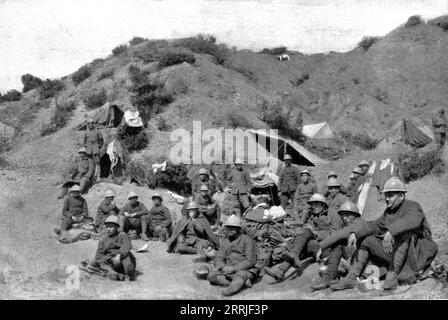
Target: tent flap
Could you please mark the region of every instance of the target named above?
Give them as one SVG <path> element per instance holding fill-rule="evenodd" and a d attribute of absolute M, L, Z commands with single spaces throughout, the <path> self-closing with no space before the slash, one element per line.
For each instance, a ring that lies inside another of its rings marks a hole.
<path fill-rule="evenodd" d="M 419 148 L 423 147 L 432 141 L 432 139 L 421 130 L 410 120 L 403 119 L 401 129 L 401 140 L 405 143 Z"/>

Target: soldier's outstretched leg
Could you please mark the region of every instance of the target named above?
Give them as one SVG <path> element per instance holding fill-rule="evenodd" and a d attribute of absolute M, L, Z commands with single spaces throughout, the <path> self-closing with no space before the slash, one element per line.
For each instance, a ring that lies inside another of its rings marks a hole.
<path fill-rule="evenodd" d="M 230 285 L 226 288 L 222 290 L 222 295 L 224 296 L 228 296 L 233 295 L 239 292 L 244 286 L 247 280 L 251 278 L 251 273 L 247 271 L 243 270 L 244 271 L 239 271 L 234 274 L 231 281 Z"/>

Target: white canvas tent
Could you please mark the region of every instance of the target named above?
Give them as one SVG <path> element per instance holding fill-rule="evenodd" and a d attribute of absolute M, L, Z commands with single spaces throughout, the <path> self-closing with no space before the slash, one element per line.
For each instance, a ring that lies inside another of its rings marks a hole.
<path fill-rule="evenodd" d="M 324 139 L 333 138 L 334 134 L 331 129 L 327 122 L 323 122 L 321 123 L 306 125 L 303 128 L 302 133 L 306 136 L 310 138 L 319 139 Z"/>

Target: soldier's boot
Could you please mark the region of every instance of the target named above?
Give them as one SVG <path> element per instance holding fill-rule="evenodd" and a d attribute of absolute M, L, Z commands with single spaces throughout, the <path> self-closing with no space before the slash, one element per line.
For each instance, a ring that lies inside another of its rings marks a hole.
<path fill-rule="evenodd" d="M 385 290 L 393 290 L 397 288 L 398 286 L 398 281 L 397 276 L 395 272 L 389 272 L 388 274 L 387 272 L 386 278 L 383 284 L 382 288 Z"/>
<path fill-rule="evenodd" d="M 179 245 L 181 246 L 177 246 L 176 251 L 177 253 L 182 254 L 195 254 L 197 253 L 197 249 L 187 246 Z"/>
<path fill-rule="evenodd" d="M 228 296 L 233 295 L 240 291 L 243 287 L 245 283 L 245 281 L 242 277 L 236 276 L 234 276 L 232 281 L 228 287 L 222 290 L 222 295 L 224 296 Z"/>
<path fill-rule="evenodd" d="M 283 261 L 282 263 L 278 264 L 271 268 L 267 267 L 264 268 L 265 273 L 272 277 L 273 278 L 278 282 L 279 282 L 283 281 L 286 273 L 289 269 L 291 267 L 291 263 L 287 261 Z"/>
<path fill-rule="evenodd" d="M 364 269 L 368 261 L 369 257 L 369 252 L 363 249 L 359 249 L 357 258 L 354 263 L 350 271 L 346 277 L 341 279 L 337 284 L 330 285 L 330 288 L 335 291 L 355 288 L 357 285 L 357 277 L 359 277 Z"/>
<path fill-rule="evenodd" d="M 314 280 L 311 286 L 311 289 L 316 290 L 322 290 L 330 287 L 334 279 L 334 275 L 333 277 L 330 273 L 324 272 L 323 271 L 322 275 Z"/>
<path fill-rule="evenodd" d="M 143 218 L 141 222 L 142 229 L 141 236 L 141 240 L 145 241 L 149 241 L 149 239 L 147 235 L 148 223 L 146 220 L 146 219 Z"/>

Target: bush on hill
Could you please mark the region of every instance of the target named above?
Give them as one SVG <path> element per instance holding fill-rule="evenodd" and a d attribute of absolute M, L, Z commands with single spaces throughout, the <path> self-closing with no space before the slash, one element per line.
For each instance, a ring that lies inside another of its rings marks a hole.
<path fill-rule="evenodd" d="M 424 23 L 420 15 L 414 15 L 410 17 L 409 17 L 405 25 L 405 27 L 410 27 L 418 25 Z"/>
<path fill-rule="evenodd" d="M 77 86 L 82 82 L 91 76 L 91 71 L 90 67 L 86 65 L 87 66 L 83 66 L 76 71 L 72 76 L 72 80 L 75 85 L 76 86 Z"/>
<path fill-rule="evenodd" d="M 232 50 L 223 44 L 216 44 L 216 37 L 209 35 L 202 35 L 202 34 L 195 37 L 185 38 L 177 40 L 173 44 L 174 46 L 186 48 L 193 52 L 207 54 L 211 55 L 215 58 L 215 62 L 220 65 L 224 65 L 228 58 L 231 54 Z"/>
<path fill-rule="evenodd" d="M 129 42 L 129 43 L 131 46 L 135 46 L 142 43 L 147 40 L 147 39 L 140 37 L 136 37 L 132 38 Z"/>
<path fill-rule="evenodd" d="M 160 69 L 161 69 L 174 65 L 180 64 L 184 62 L 186 62 L 190 64 L 194 64 L 196 60 L 193 54 L 188 52 L 177 50 L 167 50 L 160 59 L 158 63 L 159 70 Z"/>
<path fill-rule="evenodd" d="M 107 101 L 107 94 L 104 88 L 100 88 L 102 89 L 93 92 L 87 95 L 83 100 L 84 104 L 86 105 L 87 109 L 96 109 L 104 105 Z"/>
<path fill-rule="evenodd" d="M 398 159 L 403 175 L 405 182 L 417 180 L 431 173 L 438 175 L 443 174 L 445 171 L 444 163 L 441 157 L 440 151 L 436 150 L 428 150 L 430 151 L 423 152 L 413 151 L 399 154 Z"/>
<path fill-rule="evenodd" d="M 4 152 L 9 151 L 11 148 L 10 139 L 6 138 L 7 137 L 0 136 L 0 154 Z"/>
<path fill-rule="evenodd" d="M 342 137 L 341 138 L 350 144 L 357 146 L 362 149 L 365 150 L 370 150 L 376 148 L 379 142 L 379 140 L 375 139 L 364 133 L 355 133 L 355 134 L 348 130 L 344 130 L 338 134 Z"/>
<path fill-rule="evenodd" d="M 30 74 L 26 74 L 21 76 L 21 81 L 23 85 L 23 89 L 22 92 L 25 93 L 42 85 L 43 81 L 41 79 Z"/>
<path fill-rule="evenodd" d="M 350 150 L 346 144 L 342 139 L 307 139 L 304 144 L 307 149 L 318 156 L 325 159 L 332 160 L 342 159 Z"/>
<path fill-rule="evenodd" d="M 363 37 L 361 41 L 358 43 L 358 47 L 360 47 L 364 49 L 366 51 L 374 44 L 379 41 L 380 38 L 379 37 L 369 36 L 365 36 L 367 37 Z"/>
<path fill-rule="evenodd" d="M 287 47 L 283 46 L 279 46 L 281 47 L 276 47 L 271 49 L 267 48 L 265 48 L 261 51 L 259 52 L 262 54 L 277 55 L 281 55 L 286 53 L 287 51 Z"/>
<path fill-rule="evenodd" d="M 44 125 L 41 130 L 41 136 L 45 136 L 53 133 L 64 127 L 68 122 L 73 115 L 74 110 L 76 109 L 76 105 L 74 101 L 69 101 L 62 104 L 56 104 L 56 108 L 49 125 Z"/>
<path fill-rule="evenodd" d="M 65 88 L 65 87 L 64 83 L 60 80 L 53 80 L 47 79 L 47 80 L 43 82 L 41 86 L 39 88 L 39 95 L 40 99 L 44 100 L 55 96 L 61 91 Z"/>
<path fill-rule="evenodd" d="M 112 50 L 112 53 L 114 56 L 118 56 L 127 51 L 128 48 L 127 45 L 123 44 L 124 45 L 120 45 L 116 47 Z"/>
<path fill-rule="evenodd" d="M 113 68 L 110 69 L 105 71 L 98 76 L 97 81 L 100 81 L 104 79 L 113 77 L 114 73 L 115 73 L 115 69 Z"/>
<path fill-rule="evenodd" d="M 448 31 L 448 15 L 445 15 L 428 21 L 428 25 L 429 25 L 441 28 L 444 31 Z"/>
<path fill-rule="evenodd" d="M 1 96 L 0 97 L 0 103 L 4 102 L 8 102 L 19 101 L 22 99 L 22 93 L 16 90 L 10 90 L 5 94 Z"/>

